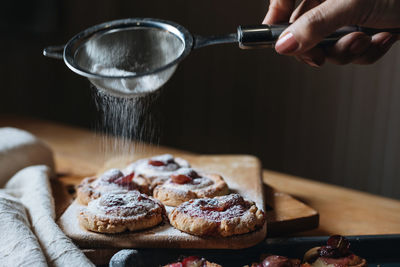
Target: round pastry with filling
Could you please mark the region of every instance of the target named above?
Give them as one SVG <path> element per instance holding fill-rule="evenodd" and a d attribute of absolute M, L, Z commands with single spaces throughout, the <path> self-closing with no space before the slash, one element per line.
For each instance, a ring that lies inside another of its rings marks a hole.
<path fill-rule="evenodd" d="M 153 192 L 153 196 L 159 200 L 165 205 L 172 206 L 177 206 L 191 199 L 220 196 L 228 194 L 229 190 L 227 184 L 221 176 L 217 174 L 210 174 L 198 172 L 191 168 L 181 168 L 168 177 L 162 184 L 156 186 Z"/>
<path fill-rule="evenodd" d="M 118 169 L 110 169 L 98 177 L 90 177 L 83 179 L 81 183 L 77 188 L 77 201 L 83 205 L 87 205 L 91 200 L 99 198 L 103 193 L 116 191 L 119 192 L 125 192 L 133 190 L 139 190 L 140 192 L 148 194 L 149 192 L 149 187 L 147 183 L 143 180 L 137 179 L 134 180 L 135 173 L 132 173 L 125 175 Z"/>
<path fill-rule="evenodd" d="M 165 212 L 165 208 L 159 201 L 152 198 L 135 190 L 136 191 L 120 192 L 112 192 L 103 194 L 98 198 L 89 202 L 87 207 L 82 207 L 78 215 L 78 218 L 81 226 L 88 230 L 103 233 L 117 233 L 127 231 L 137 231 L 155 226 L 162 222 Z"/>
<path fill-rule="evenodd" d="M 366 267 L 367 265 L 366 260 L 356 255 L 350 251 L 350 242 L 344 237 L 339 235 L 335 235 L 328 238 L 327 245 L 319 247 L 315 247 L 309 250 L 305 253 L 303 261 L 306 262 L 301 266 L 306 267 L 338 267 L 336 266 L 345 267 Z"/>
<path fill-rule="evenodd" d="M 170 154 L 164 154 L 145 159 L 141 159 L 127 166 L 123 171 L 126 175 L 133 172 L 135 173 L 135 179 L 140 178 L 146 179 L 150 186 L 150 189 L 153 189 L 156 185 L 160 184 L 164 181 L 174 172 L 181 168 L 186 168 L 190 167 L 189 163 L 185 160 L 181 158 L 177 157 L 176 158 Z"/>
<path fill-rule="evenodd" d="M 247 233 L 262 227 L 265 222 L 265 213 L 257 207 L 254 202 L 245 199 L 237 193 L 228 195 L 211 198 L 204 198 L 194 199 L 183 203 L 174 209 L 169 215 L 169 219 L 172 226 L 184 232 L 195 235 L 202 236 L 220 236 L 224 237 Z"/>

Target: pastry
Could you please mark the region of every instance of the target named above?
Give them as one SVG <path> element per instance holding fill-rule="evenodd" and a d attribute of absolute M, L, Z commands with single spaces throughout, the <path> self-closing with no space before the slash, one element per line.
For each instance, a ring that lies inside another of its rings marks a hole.
<path fill-rule="evenodd" d="M 158 201 L 144 194 L 142 194 L 138 191 L 134 190 L 133 191 L 123 192 L 116 192 L 104 193 L 98 198 L 89 202 L 87 206 L 82 208 L 78 215 L 78 218 L 81 226 L 88 230 L 103 233 L 117 233 L 127 231 L 125 230 L 134 231 L 149 228 L 159 224 L 163 219 L 165 212 L 164 206 Z"/>
<path fill-rule="evenodd" d="M 127 166 L 123 171 L 123 173 L 128 174 L 134 172 L 135 174 L 135 179 L 144 178 L 149 184 L 151 190 L 157 185 L 163 182 L 170 175 L 177 170 L 181 168 L 185 168 L 190 167 L 189 163 L 185 160 L 181 158 L 175 157 L 169 154 L 164 154 L 145 159 L 139 160 Z"/>
<path fill-rule="evenodd" d="M 195 235 L 204 236 L 222 236 L 224 237 L 251 232 L 262 226 L 265 222 L 265 215 L 263 211 L 257 208 L 254 202 L 246 200 L 238 194 L 232 194 L 224 196 L 208 198 L 195 199 L 185 202 L 174 209 L 169 215 L 169 219 L 172 226 L 184 232 Z"/>
<path fill-rule="evenodd" d="M 125 192 L 132 190 L 138 190 L 144 193 L 148 193 L 148 184 L 142 181 L 138 180 L 133 180 L 134 174 L 135 173 L 131 173 L 125 176 L 119 169 L 110 169 L 98 177 L 91 177 L 85 178 L 77 188 L 77 200 L 80 204 L 87 205 L 89 201 L 99 198 L 104 192 L 121 191 Z"/>
<path fill-rule="evenodd" d="M 228 194 L 229 192 L 228 186 L 221 176 L 217 174 L 209 174 L 198 172 L 190 168 L 181 168 L 170 175 L 168 179 L 161 184 L 156 186 L 153 192 L 153 196 L 159 200 L 165 205 L 172 206 L 177 206 L 191 199 L 199 198 L 220 196 Z"/>
<path fill-rule="evenodd" d="M 283 256 L 275 255 L 269 255 L 260 263 L 254 263 L 250 266 L 253 267 L 303 267 L 300 260 L 298 259 L 291 259 Z M 248 265 L 247 265 L 243 267 L 248 267 Z"/>
<path fill-rule="evenodd" d="M 301 266 L 308 267 L 333 267 L 337 266 L 346 267 L 366 267 L 367 265 L 366 260 L 356 255 L 350 251 L 350 243 L 344 236 L 335 235 L 328 238 L 327 245 L 319 247 L 315 247 L 309 250 L 305 253 L 303 261 L 306 262 Z"/>
<path fill-rule="evenodd" d="M 206 259 L 195 256 L 188 256 L 190 257 L 186 257 L 181 260 L 177 262 L 172 263 L 162 266 L 165 267 L 222 267 L 221 265 L 207 261 Z"/>

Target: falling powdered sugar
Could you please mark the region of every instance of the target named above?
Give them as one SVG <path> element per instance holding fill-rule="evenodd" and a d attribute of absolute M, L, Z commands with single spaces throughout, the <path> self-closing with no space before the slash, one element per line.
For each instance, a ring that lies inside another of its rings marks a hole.
<path fill-rule="evenodd" d="M 165 80 L 160 78 L 158 75 L 147 75 L 136 77 L 129 77 L 137 74 L 137 72 L 129 71 L 114 67 L 107 67 L 100 64 L 94 64 L 91 70 L 91 72 L 102 75 L 110 77 L 111 78 L 105 78 L 103 81 L 107 88 L 100 88 L 103 89 L 111 89 L 118 92 L 122 93 L 131 94 L 140 94 L 152 92 L 159 88 L 164 84 Z M 123 77 L 113 79 L 112 77 Z"/>
<path fill-rule="evenodd" d="M 102 145 L 103 152 L 106 157 L 131 155 L 135 152 L 139 152 L 145 147 L 143 142 L 159 143 L 159 130 L 157 120 L 157 109 L 154 109 L 154 104 L 158 96 L 157 93 L 139 97 L 127 98 L 119 98 L 108 94 L 104 91 L 95 89 L 94 94 L 95 103 L 100 115 L 100 120 L 97 125 L 98 131 L 104 133 L 102 136 L 103 140 Z M 132 139 L 138 141 L 133 144 Z"/>

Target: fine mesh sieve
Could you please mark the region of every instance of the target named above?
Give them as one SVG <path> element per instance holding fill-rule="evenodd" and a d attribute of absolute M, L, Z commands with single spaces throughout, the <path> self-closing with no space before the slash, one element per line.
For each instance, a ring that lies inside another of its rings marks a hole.
<path fill-rule="evenodd" d="M 171 21 L 149 18 L 130 18 L 103 23 L 89 28 L 73 37 L 66 45 L 44 48 L 43 55 L 59 59 L 64 59 L 65 64 L 73 71 L 88 78 L 99 90 L 103 90 L 110 94 L 121 97 L 132 97 L 149 93 L 158 89 L 166 83 L 175 71 L 178 63 L 190 53 L 192 49 L 220 43 L 239 43 L 240 48 L 248 48 L 264 46 L 272 47 L 280 35 L 288 25 L 273 25 L 239 26 L 236 33 L 205 37 L 191 34 L 184 27 Z M 399 29 L 381 30 L 362 28 L 355 26 L 348 26 L 340 29 L 323 41 L 326 42 L 334 41 L 346 34 L 356 31 L 362 31 L 368 34 L 372 34 L 382 31 L 389 31 L 399 33 Z"/>

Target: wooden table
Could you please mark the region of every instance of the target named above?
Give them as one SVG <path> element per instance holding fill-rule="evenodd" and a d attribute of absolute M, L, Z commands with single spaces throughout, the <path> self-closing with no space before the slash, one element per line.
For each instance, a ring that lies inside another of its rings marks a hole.
<path fill-rule="evenodd" d="M 264 170 L 264 182 L 275 188 L 279 191 L 288 193 L 319 211 L 320 215 L 320 227 L 314 230 L 293 234 L 298 236 L 339 234 L 346 235 L 387 234 L 400 233 L 400 201 L 327 184 L 268 170 Z M 74 159 L 74 168 L 80 168 L 83 173 L 91 174 L 97 171 L 94 167 L 102 157 L 95 157 L 88 151 L 82 151 L 77 155 L 75 147 L 83 144 L 97 146 L 103 138 L 87 130 L 46 121 L 12 116 L 0 115 L 0 127 L 9 126 L 25 129 L 47 142 L 54 149 L 58 172 L 69 173 L 71 159 Z M 164 147 L 146 146 L 146 150 L 152 153 L 182 153 L 182 151 Z M 76 161 L 77 157 L 85 160 L 80 161 Z"/>

